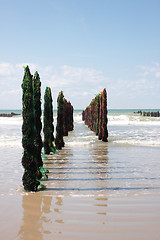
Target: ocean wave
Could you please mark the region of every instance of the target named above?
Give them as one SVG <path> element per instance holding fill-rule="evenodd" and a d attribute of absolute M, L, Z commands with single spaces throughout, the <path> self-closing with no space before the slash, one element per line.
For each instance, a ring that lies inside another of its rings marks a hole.
<path fill-rule="evenodd" d="M 108 114 L 107 119 L 108 117 L 108 124 L 109 126 L 116 125 L 121 125 L 125 126 L 129 125 L 146 126 L 160 126 L 160 116 L 159 118 L 153 117 L 144 117 L 139 115 L 133 114 L 122 114 L 116 115 Z M 79 123 L 79 124 L 83 123 L 82 118 L 82 114 L 80 113 L 74 113 L 74 123 Z"/>
<path fill-rule="evenodd" d="M 19 136 L 13 136 L 1 135 L 0 142 L 0 147 L 22 147 L 21 137 Z"/>
<path fill-rule="evenodd" d="M 160 140 L 156 141 L 155 140 L 151 140 L 147 141 L 146 139 L 146 141 L 142 140 L 144 141 L 140 140 L 135 140 L 137 139 L 132 140 L 126 139 L 122 139 L 124 140 L 109 140 L 109 143 L 116 145 L 116 144 L 126 146 L 132 145 L 139 146 L 151 146 L 160 147 Z"/>
<path fill-rule="evenodd" d="M 15 117 L 0 117 L 0 125 L 22 125 L 22 116 L 17 116 Z"/>
<path fill-rule="evenodd" d="M 74 116 L 74 122 L 77 123 L 82 123 L 83 122 L 82 119 L 82 114 L 80 113 L 75 113 Z"/>
<path fill-rule="evenodd" d="M 144 117 L 139 115 L 133 114 L 121 114 L 117 115 L 109 114 L 108 117 L 109 144 L 129 145 L 150 146 L 160 146 L 160 118 L 148 117 Z M 0 118 L 0 136 L 1 134 L 0 143 L 0 147 L 8 146 L 12 147 L 16 146 L 21 148 L 21 142 L 22 136 L 21 131 L 22 121 L 22 116 L 17 116 L 13 117 L 8 117 Z M 66 145 L 75 146 L 73 145 L 80 146 L 94 144 L 94 142 L 98 140 L 98 137 L 91 131 L 87 127 L 82 120 L 82 115 L 80 111 L 74 113 L 74 123 L 76 128 L 77 134 L 75 135 L 74 131 L 69 134 L 69 137 L 65 138 Z M 54 119 L 54 126 L 56 126 L 56 119 Z M 43 123 L 43 117 L 42 120 Z M 56 136 L 56 130 L 55 133 Z"/>
<path fill-rule="evenodd" d="M 148 117 L 137 116 L 131 115 L 117 115 L 119 116 L 108 115 L 108 125 L 129 125 L 146 126 L 160 126 L 160 118 Z"/>

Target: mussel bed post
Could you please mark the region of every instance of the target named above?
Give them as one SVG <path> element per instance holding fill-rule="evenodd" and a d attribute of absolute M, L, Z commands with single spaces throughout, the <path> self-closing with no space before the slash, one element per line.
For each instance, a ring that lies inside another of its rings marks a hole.
<path fill-rule="evenodd" d="M 38 181 L 39 171 L 39 167 L 36 160 L 35 159 L 35 129 L 34 112 L 33 95 L 33 91 L 32 76 L 30 72 L 28 65 L 25 69 L 25 72 L 22 85 L 23 94 L 22 97 L 22 114 L 23 118 L 22 131 L 22 143 L 24 151 L 23 150 L 22 164 L 24 168 L 24 173 L 22 178 L 24 189 L 24 190 L 29 191 L 37 191 L 38 185 L 41 183 Z"/>
<path fill-rule="evenodd" d="M 106 142 L 108 141 L 108 133 L 107 126 L 108 122 L 107 115 L 107 95 L 105 87 L 102 92 L 95 97 L 91 102 L 89 106 L 82 112 L 82 119 L 88 127 L 98 135 L 98 139 L 103 141 Z"/>

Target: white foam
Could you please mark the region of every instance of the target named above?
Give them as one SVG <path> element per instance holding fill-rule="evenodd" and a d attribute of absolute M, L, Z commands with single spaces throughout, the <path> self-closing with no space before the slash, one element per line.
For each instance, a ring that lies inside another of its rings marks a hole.
<path fill-rule="evenodd" d="M 18 116 L 16 117 L 0 117 L 0 125 L 22 125 L 22 116 Z"/>
<path fill-rule="evenodd" d="M 129 145 L 144 146 L 155 146 L 159 147 L 160 145 L 160 140 L 158 141 L 151 140 L 147 141 L 143 140 L 144 141 L 140 140 L 134 140 L 136 139 L 132 140 L 126 139 L 127 140 L 123 139 L 125 140 L 120 140 L 110 141 L 116 144 Z"/>
<path fill-rule="evenodd" d="M 160 126 L 160 118 L 148 117 L 129 115 L 108 115 L 108 125 L 112 126 L 113 125 L 129 125 L 146 126 Z"/>
<path fill-rule="evenodd" d="M 108 117 L 109 141 L 109 143 L 118 144 L 125 144 L 145 146 L 160 146 L 160 118 L 148 117 L 144 117 L 139 115 L 133 114 L 121 114 L 113 115 L 109 114 Z M 0 147 L 4 147 L 6 146 L 13 147 L 17 146 L 18 147 L 22 147 L 21 139 L 22 141 L 21 131 L 22 121 L 22 117 L 20 114 L 19 116 L 9 117 L 0 117 L 0 130 L 2 130 L 0 133 L 1 137 L 0 138 Z M 80 145 L 80 146 L 92 144 L 96 141 L 97 137 L 93 132 L 88 129 L 88 131 L 86 131 L 87 126 L 85 126 L 82 120 L 82 115 L 80 111 L 74 113 L 74 123 L 78 128 L 78 135 L 74 136 L 74 132 L 71 132 L 69 137 L 65 139 L 67 145 L 77 146 Z M 55 120 L 54 125 L 57 124 Z M 113 127 L 116 126 L 116 128 Z"/>
<path fill-rule="evenodd" d="M 21 137 L 13 136 L 1 135 L 0 142 L 0 147 L 8 147 L 6 146 L 11 147 L 17 147 L 15 146 L 21 147 L 22 145 L 21 141 Z"/>
<path fill-rule="evenodd" d="M 77 123 L 82 123 L 83 122 L 82 119 L 82 114 L 80 113 L 74 113 L 74 117 L 73 115 L 74 118 L 74 122 Z"/>

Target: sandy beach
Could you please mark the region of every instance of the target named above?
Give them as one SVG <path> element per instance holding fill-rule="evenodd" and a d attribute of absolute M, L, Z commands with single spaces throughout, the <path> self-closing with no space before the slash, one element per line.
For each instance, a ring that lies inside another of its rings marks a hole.
<path fill-rule="evenodd" d="M 91 147 L 94 153 L 94 160 L 90 153 L 90 147 L 85 147 L 83 151 L 78 147 L 65 148 L 54 155 L 48 155 L 44 162 L 44 166 L 49 169 L 48 179 L 42 182 L 47 186 L 46 190 L 33 193 L 28 193 L 24 192 L 22 187 L 18 188 L 15 194 L 9 193 L 1 194 L 0 199 L 1 212 L 0 219 L 0 228 L 1 238 L 7 240 L 28 240 L 37 239 L 42 240 L 60 239 L 64 240 L 99 239 L 110 240 L 119 239 L 123 240 L 134 239 L 155 240 L 160 238 L 160 194 L 153 189 L 153 193 L 147 191 L 152 191 L 142 187 L 144 184 L 138 183 L 136 190 L 135 180 L 133 180 L 135 188 L 118 189 L 116 186 L 126 183 L 119 176 L 125 176 L 126 171 L 128 175 L 128 168 L 124 168 L 119 164 L 119 170 L 114 170 L 112 174 L 116 175 L 118 180 L 108 178 L 104 179 L 106 175 L 106 166 L 104 160 L 108 153 L 101 142 L 94 147 Z M 120 157 L 120 153 L 115 147 L 113 153 L 111 147 L 110 151 L 110 155 L 117 153 Z M 111 170 L 108 164 L 108 175 Z M 113 190 L 111 187 L 112 180 Z M 134 151 L 131 147 L 130 151 Z"/>
<path fill-rule="evenodd" d="M 21 122 L 19 118 L 11 123 L 6 121 L 1 124 L 1 131 L 5 132 L 6 136 L 3 142 L 1 138 L 0 154 L 1 156 L 0 166 L 1 170 L 0 181 L 0 204 L 1 208 L 0 221 L 0 227 L 1 239 L 10 240 L 51 240 L 55 239 L 70 240 L 88 240 L 92 239 L 111 240 L 117 239 L 124 240 L 140 239 L 143 240 L 160 240 L 160 178 L 159 174 L 160 164 L 158 157 L 160 153 L 160 146 L 146 146 L 123 144 L 119 144 L 110 140 L 107 144 L 97 140 L 97 136 L 87 128 L 81 120 L 81 116 L 75 115 L 75 130 L 70 132 L 69 136 L 65 138 L 65 147 L 54 154 L 43 156 L 44 166 L 49 170 L 48 179 L 41 181 L 47 188 L 43 191 L 39 191 L 35 193 L 23 191 L 22 181 L 23 169 L 21 163 L 22 154 L 21 137 Z M 137 126 L 135 132 L 144 130 L 141 127 Z M 130 132 L 127 129 L 125 138 L 130 136 Z M 120 126 L 117 132 L 125 128 Z M 112 128 L 110 132 L 112 138 Z"/>
<path fill-rule="evenodd" d="M 132 239 L 151 239 L 158 240 L 160 237 L 160 232 L 159 228 L 160 224 L 160 195 L 125 197 L 70 197 L 38 196 L 33 193 L 27 195 L 21 196 L 0 197 L 1 213 L 1 223 L 0 227 L 1 239 L 11 240 L 16 239 L 28 240 L 35 239 L 44 239 L 48 240 L 53 239 L 78 239 L 121 239 L 125 240 Z"/>

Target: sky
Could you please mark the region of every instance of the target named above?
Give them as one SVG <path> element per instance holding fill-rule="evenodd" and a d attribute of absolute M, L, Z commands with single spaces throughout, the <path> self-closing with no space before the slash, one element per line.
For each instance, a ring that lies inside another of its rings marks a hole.
<path fill-rule="evenodd" d="M 19 0 L 0 0 L 0 31 L 1 35 L 0 40 L 0 109 L 22 109 L 22 92 L 21 85 L 23 80 L 24 72 L 23 66 L 28 65 L 32 75 L 38 70 L 42 85 L 42 109 L 43 103 L 44 93 L 46 86 L 51 87 L 54 107 L 57 107 L 57 100 L 58 92 L 63 90 L 65 98 L 70 101 L 75 109 L 85 109 L 96 95 L 106 88 L 107 92 L 107 103 L 109 109 L 125 109 L 160 108 L 160 0 L 44 0 L 29 0 L 25 1 Z"/>

